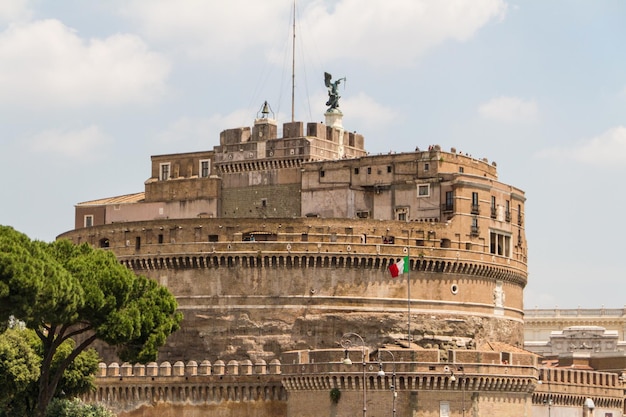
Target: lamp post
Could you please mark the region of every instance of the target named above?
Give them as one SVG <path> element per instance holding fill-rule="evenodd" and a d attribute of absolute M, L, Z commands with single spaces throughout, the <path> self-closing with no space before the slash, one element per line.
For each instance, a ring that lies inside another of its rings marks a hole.
<path fill-rule="evenodd" d="M 397 395 L 396 388 L 396 366 L 395 357 L 391 351 L 386 350 L 385 352 L 389 353 L 392 358 L 392 362 L 393 366 L 391 384 L 390 388 L 392 392 L 392 417 L 396 417 L 396 399 Z M 379 363 L 379 367 L 378 376 L 385 376 L 385 373 L 383 369 L 383 365 L 381 356 L 381 352 L 379 349 L 378 357 Z"/>
<path fill-rule="evenodd" d="M 459 384 L 461 385 L 462 391 L 462 417 L 465 417 L 465 396 L 466 380 L 465 376 L 464 369 L 463 367 L 456 367 L 457 366 L 454 367 L 457 372 L 461 370 L 461 375 L 459 378 Z M 454 373 L 454 371 L 450 370 L 451 375 L 449 380 L 454 383 L 457 379 Z"/>
<path fill-rule="evenodd" d="M 350 360 L 349 355 L 348 348 L 352 345 L 352 341 L 349 339 L 352 337 L 359 339 L 361 343 L 362 349 L 362 370 L 363 374 L 362 378 L 363 398 L 363 417 L 367 417 L 367 395 L 366 384 L 367 386 L 366 377 L 366 348 L 364 340 L 359 334 L 350 332 L 344 334 L 340 343 L 345 350 L 345 356 L 342 362 L 346 365 L 352 365 L 352 361 Z"/>

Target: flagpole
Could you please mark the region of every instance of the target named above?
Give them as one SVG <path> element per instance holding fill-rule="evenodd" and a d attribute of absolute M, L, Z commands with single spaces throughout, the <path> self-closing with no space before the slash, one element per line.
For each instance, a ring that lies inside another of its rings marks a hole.
<path fill-rule="evenodd" d="M 407 327 L 408 331 L 408 346 L 411 347 L 411 305 L 410 282 L 410 234 L 411 230 L 409 229 L 407 233 L 408 238 L 407 245 L 408 264 L 407 279 L 407 299 L 408 321 Z"/>

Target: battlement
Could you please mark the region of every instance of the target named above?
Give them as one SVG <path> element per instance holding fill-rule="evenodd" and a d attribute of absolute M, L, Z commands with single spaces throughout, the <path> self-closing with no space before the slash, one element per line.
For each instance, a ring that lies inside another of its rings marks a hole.
<path fill-rule="evenodd" d="M 244 360 L 240 362 L 235 360 L 231 360 L 226 363 L 220 359 L 212 363 L 206 359 L 199 364 L 193 360 L 186 363 L 178 361 L 172 365 L 168 360 L 160 363 L 152 362 L 145 364 L 136 364 L 124 363 L 120 365 L 116 361 L 109 364 L 99 363 L 97 377 L 100 378 L 114 377 L 129 378 L 136 377 L 140 378 L 147 377 L 173 377 L 223 375 L 280 375 L 280 362 L 276 359 L 272 360 L 269 365 L 262 358 L 253 364 L 250 360 Z"/>
<path fill-rule="evenodd" d="M 205 413 L 227 412 L 233 415 L 249 415 L 251 409 L 256 410 L 252 416 L 305 414 L 311 410 L 330 407 L 328 395 L 334 390 L 342 393 L 341 406 L 346 410 L 357 409 L 366 390 L 370 409 L 382 413 L 387 408 L 389 392 L 393 390 L 399 410 L 411 409 L 411 392 L 420 391 L 422 409 L 438 407 L 442 394 L 460 409 L 462 403 L 470 409 L 478 408 L 491 414 L 496 409 L 504 416 L 517 415 L 527 401 L 539 413 L 548 406 L 564 410 L 581 409 L 589 398 L 601 410 L 622 410 L 624 402 L 622 381 L 616 374 L 581 370 L 538 367 L 533 355 L 521 352 L 509 354 L 502 352 L 479 351 L 464 357 L 480 362 L 440 362 L 435 351 L 393 348 L 392 361 L 372 361 L 369 349 L 350 349 L 348 354 L 356 358 L 365 353 L 367 359 L 363 364 L 349 365 L 342 362 L 343 349 L 286 352 L 283 364 L 279 359 L 249 361 L 202 361 L 149 363 L 145 365 L 123 363 L 100 364 L 96 380 L 97 390 L 85 396 L 86 401 L 103 403 L 118 413 L 129 415 L 138 410 L 145 416 L 161 415 L 165 411 Z M 501 403 L 498 399 L 503 393 L 511 400 Z M 513 363 L 502 360 L 504 353 Z"/>

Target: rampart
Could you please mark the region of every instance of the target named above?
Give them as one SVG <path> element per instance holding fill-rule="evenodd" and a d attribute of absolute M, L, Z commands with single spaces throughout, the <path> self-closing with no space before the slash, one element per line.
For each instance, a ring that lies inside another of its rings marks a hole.
<path fill-rule="evenodd" d="M 578 414 L 587 399 L 591 399 L 597 410 L 616 413 L 623 409 L 623 386 L 617 375 L 583 370 L 538 368 L 535 356 L 523 353 L 481 352 L 474 352 L 474 358 L 481 362 L 438 362 L 438 351 L 391 350 L 393 356 L 384 355 L 373 358 L 366 350 L 366 361 L 360 364 L 362 349 L 350 349 L 348 353 L 354 361 L 352 365 L 342 364 L 343 349 L 286 352 L 281 363 L 277 358 L 267 363 L 262 360 L 200 362 L 152 363 L 147 365 L 101 364 L 97 380 L 97 391 L 85 398 L 89 401 L 102 403 L 111 408 L 121 417 L 140 416 L 144 417 L 185 415 L 194 417 L 204 415 L 309 417 L 324 415 L 349 416 L 362 409 L 364 395 L 369 415 L 387 415 L 393 402 L 399 415 L 437 416 L 443 403 L 448 407 L 452 415 L 497 415 L 501 416 L 544 415 L 549 410 Z"/>

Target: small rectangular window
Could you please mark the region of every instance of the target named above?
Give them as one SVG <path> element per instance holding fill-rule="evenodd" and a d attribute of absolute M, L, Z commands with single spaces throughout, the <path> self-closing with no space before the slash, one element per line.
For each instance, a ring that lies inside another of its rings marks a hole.
<path fill-rule="evenodd" d="M 169 163 L 161 163 L 160 166 L 160 180 L 163 181 L 168 180 L 170 177 L 170 168 L 171 164 Z"/>
<path fill-rule="evenodd" d="M 387 173 L 391 173 L 392 172 L 392 168 L 391 166 L 387 166 Z"/>
<path fill-rule="evenodd" d="M 510 222 L 511 220 L 510 201 L 508 200 L 506 200 L 505 209 L 505 218 L 506 222 Z"/>
<path fill-rule="evenodd" d="M 159 244 L 163 244 L 164 240 L 164 236 L 163 234 L 159 234 L 158 237 L 158 242 Z"/>
<path fill-rule="evenodd" d="M 320 172 L 320 176 L 322 179 L 325 175 L 325 172 L 326 171 L 322 170 Z"/>
<path fill-rule="evenodd" d="M 452 191 L 446 191 L 445 198 L 445 202 L 444 211 L 445 211 L 449 212 L 454 210 L 454 192 Z"/>
<path fill-rule="evenodd" d="M 199 171 L 201 179 L 202 178 L 208 178 L 210 175 L 210 160 L 201 160 L 200 163 Z"/>
<path fill-rule="evenodd" d="M 459 167 L 459 173 L 464 173 L 464 167 Z"/>
<path fill-rule="evenodd" d="M 218 242 L 219 238 L 219 236 L 217 235 L 208 235 L 208 242 Z"/>
<path fill-rule="evenodd" d="M 418 197 L 428 197 L 430 194 L 430 189 L 429 184 L 419 184 L 418 187 Z"/>
<path fill-rule="evenodd" d="M 479 199 L 478 192 L 472 192 L 472 200 L 471 213 L 474 214 L 480 214 L 479 205 Z"/>
<path fill-rule="evenodd" d="M 407 207 L 399 207 L 395 209 L 396 216 L 396 220 L 403 221 L 407 221 L 408 219 L 409 208 Z"/>
<path fill-rule="evenodd" d="M 94 225 L 93 220 L 93 215 L 85 215 L 84 218 L 84 227 L 91 227 Z"/>
<path fill-rule="evenodd" d="M 355 168 L 354 169 L 354 174 L 357 175 L 359 174 L 359 168 L 357 167 Z"/>
<path fill-rule="evenodd" d="M 429 171 L 429 163 L 425 163 L 424 166 L 424 171 L 427 172 Z"/>
<path fill-rule="evenodd" d="M 368 167 L 367 170 L 367 174 L 371 174 L 372 170 L 371 167 Z"/>

